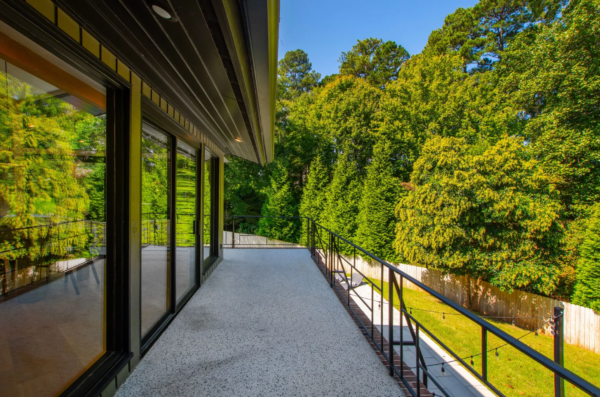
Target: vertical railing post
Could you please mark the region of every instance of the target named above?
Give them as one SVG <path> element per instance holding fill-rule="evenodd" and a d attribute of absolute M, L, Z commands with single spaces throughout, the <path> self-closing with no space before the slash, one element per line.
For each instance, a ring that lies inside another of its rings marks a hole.
<path fill-rule="evenodd" d="M 392 278 L 394 275 L 392 269 L 388 267 L 388 346 L 389 366 L 389 375 L 392 376 L 394 375 L 394 363 L 393 332 L 393 294 L 394 288 L 392 282 Z"/>
<path fill-rule="evenodd" d="M 399 326 L 400 332 L 399 330 L 400 352 L 400 360 L 401 366 L 400 371 L 400 375 L 403 379 L 404 375 L 403 370 L 404 367 L 403 362 L 404 364 L 403 347 L 404 343 L 403 332 L 403 315 L 402 311 L 404 307 L 403 298 L 403 277 L 404 276 L 400 275 L 399 290 L 399 296 L 400 318 Z"/>
<path fill-rule="evenodd" d="M 310 243 L 310 235 L 311 225 L 309 220 L 307 219 L 306 218 L 307 225 L 306 246 L 309 250 L 309 252 L 311 252 Z M 312 254 L 311 255 L 312 257 Z"/>
<path fill-rule="evenodd" d="M 416 327 L 415 340 L 415 344 L 416 372 L 416 381 L 417 393 L 417 397 L 420 397 L 421 393 L 420 392 L 421 389 L 420 384 L 420 368 L 419 357 L 418 353 L 420 349 L 419 336 L 420 332 L 419 331 L 419 324 L 415 323 Z"/>
<path fill-rule="evenodd" d="M 232 217 L 232 248 L 235 248 L 235 219 L 236 218 Z"/>
<path fill-rule="evenodd" d="M 380 301 L 381 305 L 380 312 L 380 323 L 381 325 L 380 340 L 382 352 L 384 348 L 383 343 L 384 336 L 383 338 L 384 333 L 383 330 L 384 321 L 383 323 L 384 303 L 383 301 L 384 291 L 383 287 L 384 283 L 384 267 L 383 263 L 380 262 L 381 268 L 380 296 Z"/>
<path fill-rule="evenodd" d="M 554 307 L 553 329 L 554 337 L 554 361 L 559 365 L 564 367 L 564 322 L 563 309 L 559 307 Z M 565 397 L 564 380 L 556 372 L 554 375 L 554 381 L 555 397 Z"/>
<path fill-rule="evenodd" d="M 333 260 L 334 250 L 333 245 L 334 237 L 332 233 L 330 233 L 329 236 L 329 267 L 330 285 L 333 289 Z"/>
<path fill-rule="evenodd" d="M 483 327 L 482 326 L 481 347 L 481 355 L 482 359 L 481 368 L 481 375 L 485 382 L 486 380 L 487 382 L 487 331 L 488 330 Z"/>
<path fill-rule="evenodd" d="M 313 221 L 312 224 L 312 230 L 311 228 L 312 234 L 312 239 L 313 255 L 316 255 L 316 225 Z"/>

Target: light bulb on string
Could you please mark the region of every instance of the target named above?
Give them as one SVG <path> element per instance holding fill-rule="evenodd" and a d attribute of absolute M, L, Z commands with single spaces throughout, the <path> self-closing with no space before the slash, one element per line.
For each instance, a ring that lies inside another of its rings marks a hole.
<path fill-rule="evenodd" d="M 473 366 L 474 365 L 473 356 L 471 356 L 471 359 L 470 364 Z"/>
<path fill-rule="evenodd" d="M 442 362 L 441 373 L 444 374 L 445 374 L 444 362 L 443 364 Z"/>
<path fill-rule="evenodd" d="M 498 360 L 499 355 L 498 351 L 496 348 L 495 355 Z"/>
<path fill-rule="evenodd" d="M 443 313 L 443 320 L 445 320 L 445 313 Z"/>

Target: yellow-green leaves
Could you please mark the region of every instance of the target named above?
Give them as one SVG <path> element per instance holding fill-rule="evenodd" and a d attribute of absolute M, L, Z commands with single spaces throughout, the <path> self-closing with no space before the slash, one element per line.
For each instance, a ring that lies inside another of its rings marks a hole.
<path fill-rule="evenodd" d="M 486 278 L 499 287 L 508 289 L 523 288 L 547 294 L 552 291 L 557 281 L 558 268 L 556 260 L 563 231 L 559 221 L 560 202 L 549 177 L 544 174 L 537 160 L 533 158 L 522 140 L 505 136 L 495 144 L 489 144 L 485 150 L 469 145 L 465 138 L 433 137 L 428 141 L 415 165 L 410 184 L 416 189 L 409 192 L 396 208 L 396 213 L 399 218 L 395 245 L 398 251 L 412 261 L 457 273 Z"/>

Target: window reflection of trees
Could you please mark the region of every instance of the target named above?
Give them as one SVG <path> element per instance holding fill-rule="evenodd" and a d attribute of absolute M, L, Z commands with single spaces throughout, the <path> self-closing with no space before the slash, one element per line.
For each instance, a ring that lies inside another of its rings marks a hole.
<path fill-rule="evenodd" d="M 104 255 L 106 119 L 104 115 L 95 116 L 69 103 L 70 95 L 59 91 L 47 93 L 7 73 L 1 73 L 0 81 L 0 261 L 3 265 L 2 295 L 17 288 L 48 278 L 53 274 L 67 271 L 69 266 L 65 261 L 71 259 L 88 259 Z"/>
<path fill-rule="evenodd" d="M 143 205 L 142 212 L 143 231 L 142 236 L 142 245 L 156 245 L 167 246 L 169 233 L 168 218 L 169 160 L 169 154 L 166 142 L 161 142 L 150 135 L 144 134 L 142 141 L 142 201 Z"/>

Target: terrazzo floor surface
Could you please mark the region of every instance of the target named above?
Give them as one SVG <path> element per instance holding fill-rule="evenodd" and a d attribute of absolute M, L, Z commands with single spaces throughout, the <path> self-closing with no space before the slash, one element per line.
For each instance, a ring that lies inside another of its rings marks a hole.
<path fill-rule="evenodd" d="M 393 378 L 389 377 L 384 366 L 335 295 L 305 250 L 275 250 L 238 249 L 225 251 L 224 260 L 204 285 L 192 298 L 154 345 L 117 393 L 117 397 L 138 396 L 404 396 L 403 392 Z"/>

